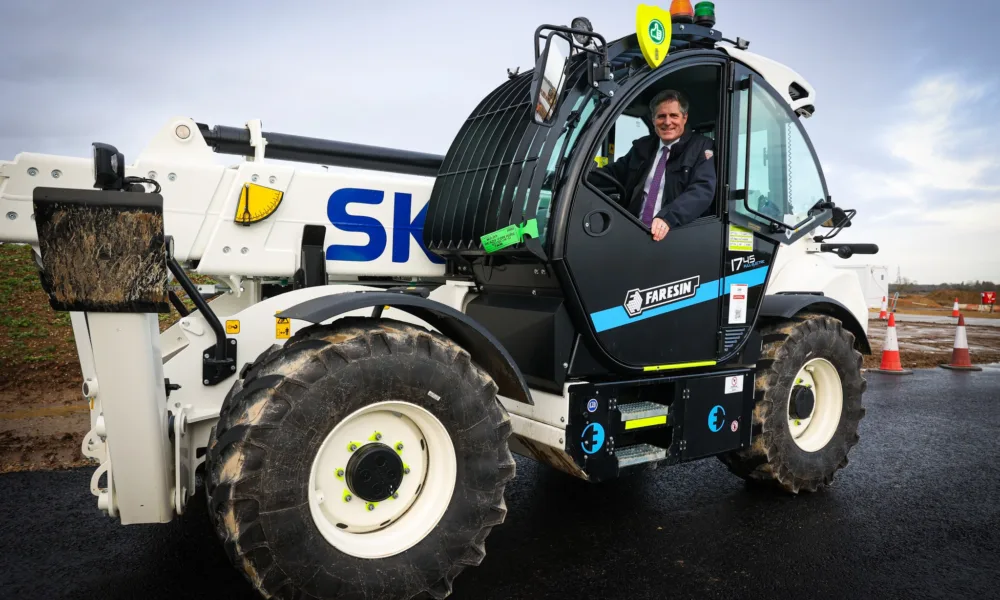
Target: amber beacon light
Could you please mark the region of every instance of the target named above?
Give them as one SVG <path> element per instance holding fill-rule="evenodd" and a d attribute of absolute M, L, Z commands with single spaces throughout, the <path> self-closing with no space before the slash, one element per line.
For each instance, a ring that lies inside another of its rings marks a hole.
<path fill-rule="evenodd" d="M 694 23 L 694 11 L 690 2 L 690 0 L 673 0 L 670 7 L 670 12 L 673 22 L 678 23 Z"/>

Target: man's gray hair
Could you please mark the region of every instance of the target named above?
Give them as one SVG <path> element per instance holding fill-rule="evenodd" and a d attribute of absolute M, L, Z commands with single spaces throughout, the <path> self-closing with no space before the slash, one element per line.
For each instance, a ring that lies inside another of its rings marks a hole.
<path fill-rule="evenodd" d="M 655 95 L 649 105 L 651 118 L 655 118 L 656 108 L 662 103 L 668 101 L 678 101 L 682 114 L 688 115 L 689 105 L 687 98 L 681 93 L 675 90 L 664 90 Z"/>

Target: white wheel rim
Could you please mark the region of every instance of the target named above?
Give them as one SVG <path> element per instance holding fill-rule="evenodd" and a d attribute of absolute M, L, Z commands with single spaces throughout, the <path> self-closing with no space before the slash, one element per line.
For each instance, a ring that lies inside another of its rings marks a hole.
<path fill-rule="evenodd" d="M 457 462 L 455 450 L 446 428 L 433 414 L 414 404 L 398 401 L 387 401 L 367 406 L 345 417 L 327 436 L 313 460 L 309 482 L 309 504 L 313 521 L 328 542 L 343 552 L 359 558 L 382 558 L 403 552 L 418 543 L 436 527 L 449 506 L 456 482 Z M 351 443 L 358 445 L 381 443 L 396 449 L 408 471 L 403 477 L 395 498 L 369 503 L 351 493 L 346 479 L 337 472 L 345 470 L 352 454 Z M 380 441 L 374 438 L 376 431 L 382 435 Z M 344 494 L 352 494 L 349 502 Z"/>
<path fill-rule="evenodd" d="M 788 414 L 788 426 L 793 439 L 800 448 L 808 452 L 815 452 L 825 447 L 833 437 L 839 425 L 843 409 L 843 391 L 840 377 L 835 367 L 824 358 L 816 358 L 807 362 L 797 374 L 788 398 L 788 406 L 791 406 L 794 389 L 796 385 L 808 386 L 814 393 L 814 408 L 807 418 L 794 418 Z"/>

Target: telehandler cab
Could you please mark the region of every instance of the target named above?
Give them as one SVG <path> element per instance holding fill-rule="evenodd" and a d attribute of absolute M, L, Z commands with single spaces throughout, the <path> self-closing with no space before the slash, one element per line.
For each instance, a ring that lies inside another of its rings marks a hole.
<path fill-rule="evenodd" d="M 183 513 L 202 472 L 210 516 L 230 558 L 262 595 L 281 598 L 445 598 L 460 571 L 483 561 L 487 534 L 505 519 L 504 487 L 515 475 L 514 452 L 594 483 L 688 461 L 718 456 L 736 475 L 793 493 L 816 490 L 847 464 L 863 416 L 861 354 L 868 353 L 866 301 L 853 274 L 833 268 L 822 253 L 876 252 L 874 245 L 827 244 L 856 214 L 835 207 L 802 121 L 816 109 L 813 88 L 795 72 L 725 39 L 700 7 L 698 21 L 641 4 L 635 33 L 609 43 L 584 20 L 536 30 L 534 70 L 511 74 L 470 113 L 444 157 L 266 132 L 253 120 L 244 128 L 210 127 L 182 117 L 170 121 L 131 166 L 114 147 L 96 143 L 92 159 L 24 153 L 0 166 L 0 241 L 32 245 L 52 308 L 70 312 L 93 424 L 82 450 L 100 463 L 90 484 L 100 509 L 124 524 L 166 522 Z M 668 87 L 690 97 L 689 128 L 713 140 L 718 183 L 712 206 L 699 218 L 654 242 L 649 228 L 623 207 L 621 185 L 605 171 L 636 139 L 653 133 L 648 101 Z M 296 168 L 264 158 L 347 167 L 346 173 Z M 160 334 L 157 316 L 173 303 L 182 317 Z M 213 152 L 247 158 L 228 169 L 214 163 Z M 190 313 L 175 293 L 179 284 L 198 308 Z M 213 277 L 215 285 L 194 285 L 187 272 Z"/>

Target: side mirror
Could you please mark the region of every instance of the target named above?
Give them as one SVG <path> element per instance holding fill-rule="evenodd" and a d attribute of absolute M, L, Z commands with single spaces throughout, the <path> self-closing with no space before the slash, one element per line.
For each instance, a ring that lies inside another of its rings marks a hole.
<path fill-rule="evenodd" d="M 832 217 L 820 226 L 831 228 L 838 227 L 836 228 L 851 227 L 851 219 L 853 215 L 848 215 L 845 210 L 839 207 L 834 207 L 832 211 L 833 212 Z"/>
<path fill-rule="evenodd" d="M 547 38 L 545 47 L 537 62 L 532 83 L 532 102 L 535 107 L 534 114 L 535 121 L 540 124 L 550 125 L 557 111 L 559 99 L 564 89 L 566 79 L 565 74 L 566 67 L 570 53 L 570 40 L 554 33 Z"/>

